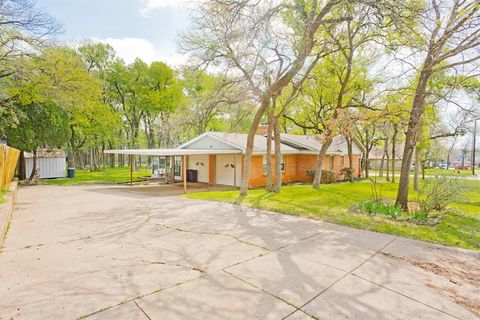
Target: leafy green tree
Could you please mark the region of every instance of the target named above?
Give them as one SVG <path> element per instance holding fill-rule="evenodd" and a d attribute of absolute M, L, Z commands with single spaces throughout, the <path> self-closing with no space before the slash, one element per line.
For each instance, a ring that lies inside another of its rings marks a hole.
<path fill-rule="evenodd" d="M 43 147 L 62 147 L 68 139 L 67 134 L 69 118 L 65 110 L 59 107 L 55 104 L 51 102 L 45 102 L 41 104 L 34 103 L 26 104 L 16 104 L 21 115 L 18 125 L 14 127 L 10 127 L 7 131 L 8 140 L 10 145 L 23 151 L 27 151 L 33 153 L 33 166 L 32 171 L 29 175 L 30 182 L 35 178 L 37 170 L 36 166 L 37 158 L 37 149 Z"/>

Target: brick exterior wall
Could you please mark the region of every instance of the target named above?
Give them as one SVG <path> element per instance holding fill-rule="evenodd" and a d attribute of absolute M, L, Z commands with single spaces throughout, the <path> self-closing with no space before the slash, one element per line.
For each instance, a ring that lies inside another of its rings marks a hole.
<path fill-rule="evenodd" d="M 316 155 L 285 155 L 285 172 L 282 173 L 282 183 L 297 182 L 313 182 L 313 176 L 306 175 L 308 170 L 314 170 L 316 165 L 317 157 Z M 263 156 L 252 156 L 249 184 L 250 187 L 261 187 L 266 185 L 266 175 L 264 175 L 262 170 L 263 162 Z M 348 155 L 344 156 L 343 161 L 343 166 L 341 164 L 342 160 L 342 156 L 336 155 L 333 158 L 333 170 L 338 173 L 343 167 L 348 167 L 349 165 L 349 160 Z M 360 168 L 359 163 L 360 155 L 353 155 L 353 167 L 355 171 L 355 177 L 359 176 L 360 172 Z M 329 170 L 329 165 L 331 156 L 326 156 L 323 162 L 323 170 Z M 273 169 L 274 167 L 274 158 L 272 157 Z M 343 179 L 343 177 L 339 175 L 339 180 Z"/>
<path fill-rule="evenodd" d="M 253 156 L 251 162 L 250 174 L 249 185 L 251 187 L 258 187 L 266 185 L 266 176 L 263 172 L 263 156 Z M 282 172 L 282 182 L 287 183 L 297 181 L 297 166 L 296 155 L 285 155 L 285 172 Z M 272 159 L 272 167 L 274 171 L 275 169 L 274 156 Z"/>

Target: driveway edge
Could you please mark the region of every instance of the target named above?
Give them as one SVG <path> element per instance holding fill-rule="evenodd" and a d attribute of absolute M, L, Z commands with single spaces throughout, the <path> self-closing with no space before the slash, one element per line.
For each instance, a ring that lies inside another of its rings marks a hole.
<path fill-rule="evenodd" d="M 9 226 L 12 214 L 15 201 L 18 188 L 18 181 L 12 181 L 9 187 L 9 191 L 5 194 L 4 203 L 0 205 L 0 250 L 3 246 L 5 241 Z"/>

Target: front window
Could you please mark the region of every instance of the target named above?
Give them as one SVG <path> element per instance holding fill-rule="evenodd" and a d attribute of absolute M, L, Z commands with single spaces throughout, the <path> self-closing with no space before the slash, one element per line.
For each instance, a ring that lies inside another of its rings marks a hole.
<path fill-rule="evenodd" d="M 263 174 L 266 175 L 268 170 L 267 161 L 267 157 L 265 156 L 263 156 L 262 169 Z M 286 167 L 285 160 L 285 156 L 282 156 L 281 158 L 281 162 L 280 167 L 281 165 L 281 171 L 284 172 L 285 172 Z M 272 158 L 272 163 L 274 163 L 274 161 Z"/>

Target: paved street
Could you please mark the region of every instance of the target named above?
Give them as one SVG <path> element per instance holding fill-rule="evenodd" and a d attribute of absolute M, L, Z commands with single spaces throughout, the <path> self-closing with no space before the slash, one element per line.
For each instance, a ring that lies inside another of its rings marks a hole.
<path fill-rule="evenodd" d="M 164 196 L 153 189 L 119 186 L 78 186 L 74 187 L 34 186 L 20 189 L 5 246 L 0 254 L 0 319 L 287 319 L 292 320 L 317 318 L 326 319 L 478 319 L 480 315 L 480 252 L 449 248 L 382 234 L 359 230 L 313 220 L 219 203 L 191 200 L 176 196 Z"/>

